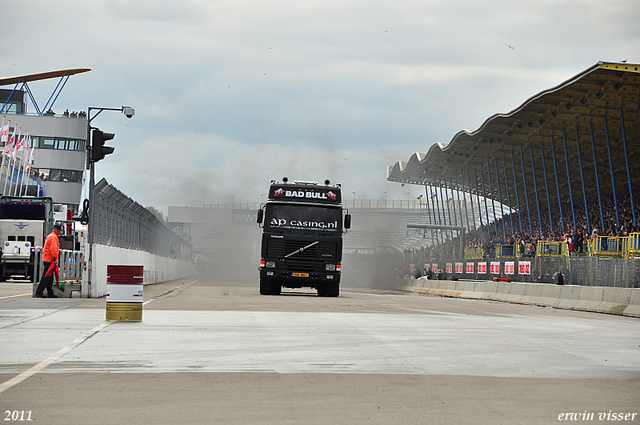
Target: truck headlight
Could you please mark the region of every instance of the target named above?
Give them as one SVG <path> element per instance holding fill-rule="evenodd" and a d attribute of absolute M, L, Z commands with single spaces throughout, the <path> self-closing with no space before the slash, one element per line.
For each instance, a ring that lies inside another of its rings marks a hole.
<path fill-rule="evenodd" d="M 267 261 L 266 263 L 266 267 L 269 268 L 275 268 L 276 266 L 275 262 L 273 261 Z"/>
<path fill-rule="evenodd" d="M 326 264 L 325 266 L 325 270 L 328 271 L 335 271 L 336 269 L 336 265 L 334 264 Z"/>

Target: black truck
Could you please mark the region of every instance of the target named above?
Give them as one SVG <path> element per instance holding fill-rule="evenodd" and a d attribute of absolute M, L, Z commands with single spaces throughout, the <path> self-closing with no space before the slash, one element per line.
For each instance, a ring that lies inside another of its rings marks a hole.
<path fill-rule="evenodd" d="M 342 255 L 342 231 L 350 228 L 351 217 L 346 210 L 343 210 L 340 185 L 331 185 L 327 179 L 323 185 L 313 182 L 289 182 L 286 177 L 280 182 L 272 181 L 269 191 L 268 200 L 257 212 L 257 222 L 263 229 L 261 246 L 260 273 L 260 294 L 265 295 L 280 295 L 282 287 L 291 288 L 309 287 L 317 289 L 318 296 L 338 297 L 339 293 Z"/>

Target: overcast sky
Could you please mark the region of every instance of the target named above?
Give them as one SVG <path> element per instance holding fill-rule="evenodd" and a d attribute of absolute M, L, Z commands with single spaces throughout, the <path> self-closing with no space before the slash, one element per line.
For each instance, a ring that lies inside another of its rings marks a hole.
<path fill-rule="evenodd" d="M 116 112 L 103 112 L 92 124 L 117 135 L 111 143 L 117 150 L 96 166 L 97 174 L 143 205 L 153 205 L 166 213 L 168 205 L 200 206 L 211 203 L 260 202 L 271 179 L 329 180 L 341 184 L 346 198 L 377 199 L 405 199 L 423 194 L 423 188 L 386 182 L 386 166 L 427 150 L 435 142 L 448 143 L 458 130 L 476 130 L 490 115 L 511 111 L 534 94 L 557 85 L 601 60 L 640 63 L 640 6 L 637 0 L 491 0 L 357 1 L 149 0 L 0 0 L 0 12 L 4 23 L 0 32 L 0 66 L 2 77 L 71 68 L 89 68 L 93 71 L 70 78 L 53 110 L 85 110 L 89 107 L 135 107 L 136 115 L 130 120 Z M 58 79 L 29 84 L 41 107 L 45 105 Z"/>

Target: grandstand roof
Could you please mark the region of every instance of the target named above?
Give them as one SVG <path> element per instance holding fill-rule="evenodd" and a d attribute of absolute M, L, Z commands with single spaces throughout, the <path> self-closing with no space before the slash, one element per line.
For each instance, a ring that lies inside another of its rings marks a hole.
<path fill-rule="evenodd" d="M 441 186 L 446 181 L 455 183 L 457 177 L 460 190 L 476 193 L 476 180 L 482 196 L 482 178 L 488 196 L 516 209 L 516 195 L 513 185 L 512 157 L 515 164 L 519 202 L 525 202 L 522 163 L 523 163 L 530 203 L 535 201 L 533 174 L 535 172 L 540 199 L 546 206 L 546 197 L 543 167 L 546 167 L 551 203 L 558 205 L 556 174 L 562 200 L 569 197 L 568 167 L 573 194 L 577 209 L 583 200 L 581 180 L 581 168 L 584 176 L 587 199 L 597 199 L 597 188 L 595 183 L 594 150 L 598 169 L 600 189 L 610 195 L 612 190 L 607 134 L 611 148 L 611 160 L 617 192 L 628 192 L 627 159 L 630 170 L 630 179 L 634 191 L 640 188 L 640 103 L 640 64 L 599 62 L 559 85 L 534 95 L 511 112 L 490 116 L 478 130 L 470 132 L 463 130 L 454 135 L 448 144 L 436 143 L 425 153 L 414 153 L 407 162 L 401 161 L 387 168 L 387 180 L 398 183 Z M 493 193 L 489 194 L 489 176 L 492 183 Z M 510 189 L 509 194 L 504 183 L 507 178 Z M 580 150 L 577 144 L 578 135 Z"/>

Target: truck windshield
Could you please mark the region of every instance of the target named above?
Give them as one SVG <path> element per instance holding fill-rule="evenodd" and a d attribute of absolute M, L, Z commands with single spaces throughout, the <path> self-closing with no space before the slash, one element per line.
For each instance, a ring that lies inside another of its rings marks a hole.
<path fill-rule="evenodd" d="M 312 206 L 272 204 L 266 206 L 265 219 L 265 230 L 281 230 L 289 232 L 304 233 L 341 232 L 342 224 L 342 209 L 316 205 Z"/>

